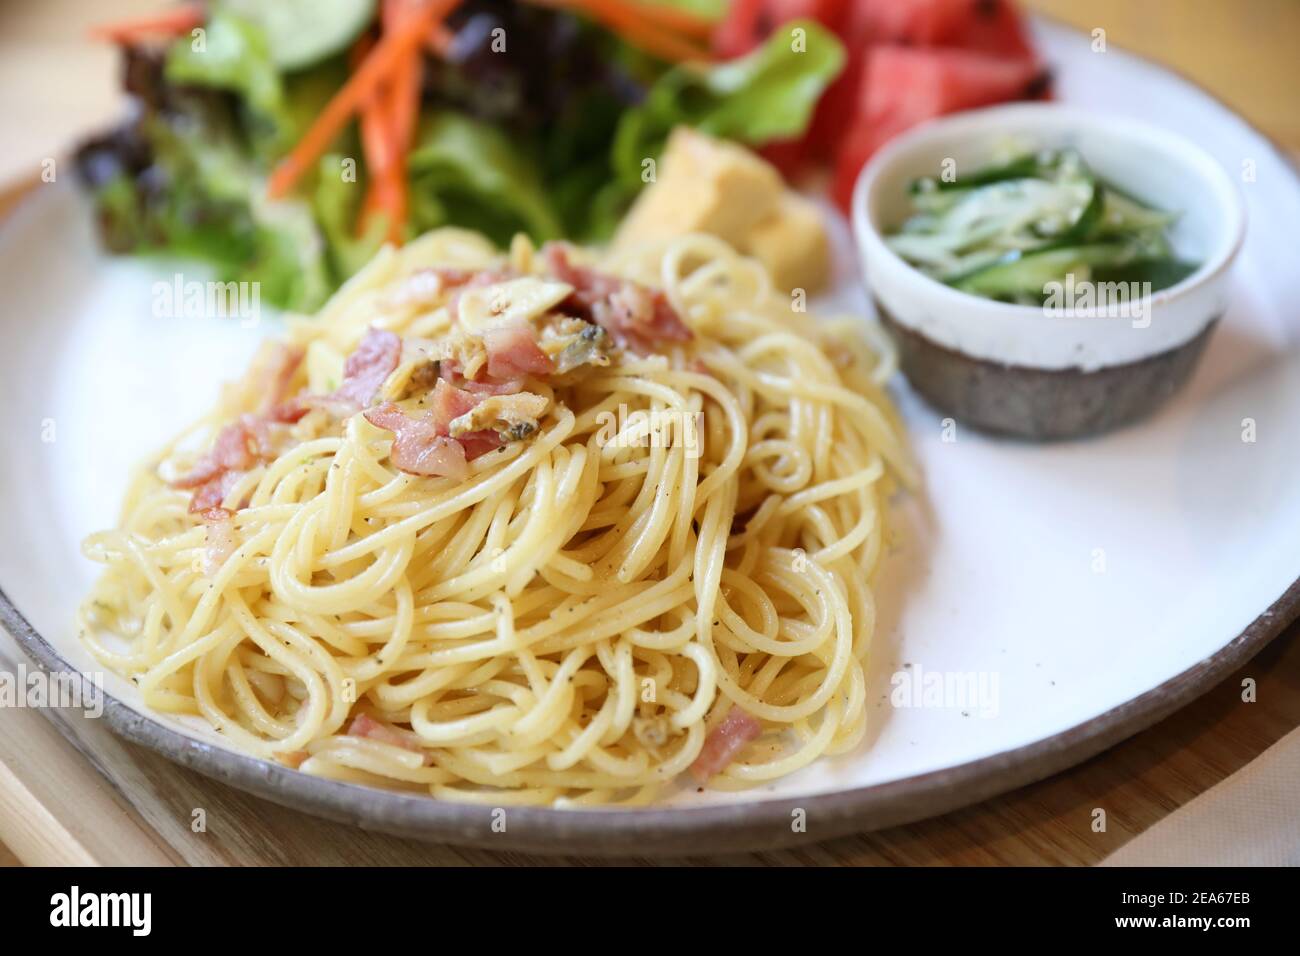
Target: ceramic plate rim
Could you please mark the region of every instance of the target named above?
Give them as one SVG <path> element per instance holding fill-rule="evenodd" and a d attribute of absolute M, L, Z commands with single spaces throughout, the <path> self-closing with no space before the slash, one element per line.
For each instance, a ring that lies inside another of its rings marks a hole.
<path fill-rule="evenodd" d="M 774 848 L 808 840 L 790 827 L 792 809 L 801 808 L 814 823 L 815 841 L 936 816 L 1029 784 L 1083 761 L 1159 721 L 1205 692 L 1255 655 L 1300 616 L 1299 578 L 1234 639 L 1206 658 L 1143 693 L 1096 716 L 1034 742 L 960 764 L 883 783 L 813 795 L 762 799 L 714 806 L 631 809 L 560 809 L 541 807 L 510 807 L 508 833 L 494 832 L 492 806 L 442 801 L 310 776 L 190 737 L 157 722 L 105 691 L 104 716 L 112 731 L 198 773 L 282 805 L 332 820 L 400 836 L 472 846 L 558 854 L 692 854 Z M 0 584 L 0 623 L 39 667 L 47 671 L 75 670 L 20 612 Z M 1176 69 L 1127 49 L 1123 52 L 1150 67 L 1173 75 L 1241 122 L 1275 152 L 1300 186 L 1300 167 L 1275 140 L 1239 115 L 1231 106 Z M 1050 16 L 1035 15 L 1034 19 L 1075 30 Z M 66 736 L 71 730 L 54 720 Z"/>

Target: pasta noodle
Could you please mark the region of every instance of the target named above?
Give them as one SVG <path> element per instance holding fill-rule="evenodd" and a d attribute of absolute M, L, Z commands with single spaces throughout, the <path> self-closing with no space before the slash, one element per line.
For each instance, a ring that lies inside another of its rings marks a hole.
<path fill-rule="evenodd" d="M 759 265 L 709 237 L 691 236 L 612 258 L 572 251 L 600 273 L 661 290 L 693 335 L 646 353 L 613 349 L 608 362 L 528 384 L 547 404 L 534 433 L 472 459 L 465 477 L 425 477 L 396 468 L 395 434 L 359 414 L 314 407 L 284 430 L 288 440 L 221 487 L 227 522 L 217 525 L 190 511 L 191 494 L 174 483 L 230 423 L 258 408 L 258 375 L 228 389 L 213 413 L 151 459 L 133 480 L 118 528 L 89 536 L 84 553 L 107 568 L 78 615 L 83 638 L 101 663 L 133 678 L 150 709 L 201 718 L 237 748 L 325 777 L 495 803 L 639 805 L 667 795 L 725 732 L 733 710 L 761 723 L 761 734 L 720 767 L 704 768 L 711 788 L 751 787 L 855 746 L 866 728 L 865 663 L 876 621 L 871 577 L 886 542 L 886 497 L 894 481 L 911 482 L 911 465 L 882 384 L 893 368 L 869 349 L 849 322 L 818 322 L 795 310 Z M 386 249 L 313 318 L 290 319 L 287 340 L 307 355 L 292 382 L 305 395 L 338 389 L 338 366 L 372 328 L 396 332 L 405 343 L 445 340 L 457 323 L 451 291 L 430 277 L 441 270 L 543 277 L 543 255 L 520 238 L 504 256 L 470 233 L 440 229 L 399 250 Z M 405 353 L 380 390 L 409 411 L 417 365 Z M 224 528 L 232 542 L 213 559 L 213 538 Z"/>

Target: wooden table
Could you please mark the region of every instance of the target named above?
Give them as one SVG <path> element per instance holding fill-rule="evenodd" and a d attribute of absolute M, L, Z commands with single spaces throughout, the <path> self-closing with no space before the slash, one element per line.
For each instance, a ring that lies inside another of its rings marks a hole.
<path fill-rule="evenodd" d="M 544 858 L 419 844 L 323 822 L 222 786 L 114 737 L 92 721 L 74 719 L 69 728 L 78 743 L 73 747 L 41 713 L 0 709 L 0 865 L 69 863 L 142 864 L 514 864 L 536 862 Z M 1013 793 L 934 820 L 792 850 L 690 860 L 699 864 L 1093 864 L 1180 806 L 1234 772 L 1300 724 L 1300 626 L 1293 626 L 1239 672 L 1175 715 L 1083 765 Z M 1032 6 L 1088 29 L 1103 26 L 1110 42 L 1140 50 L 1198 79 L 1283 143 L 1300 150 L 1300 113 L 1293 104 L 1300 77 L 1293 39 L 1300 34 L 1300 3 L 1290 0 L 1047 0 L 1026 0 Z M 1257 680 L 1257 703 L 1241 702 L 1241 681 L 1248 676 Z M 207 811 L 207 833 L 194 834 L 189 824 L 195 808 Z M 1108 831 L 1092 832 L 1093 809 L 1107 810 Z M 12 667 L 13 644 L 1 637 L 0 667 Z M 545 858 L 558 863 L 587 864 L 602 862 L 575 858 Z"/>

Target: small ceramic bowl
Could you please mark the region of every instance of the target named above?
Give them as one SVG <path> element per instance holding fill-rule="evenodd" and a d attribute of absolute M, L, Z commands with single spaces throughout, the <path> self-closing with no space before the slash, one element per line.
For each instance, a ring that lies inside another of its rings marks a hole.
<path fill-rule="evenodd" d="M 916 389 L 941 412 L 985 430 L 1035 439 L 1065 438 L 1097 433 L 1129 423 L 1153 411 L 1190 378 L 1215 324 L 1227 307 L 1230 268 L 1242 245 L 1245 228 L 1244 204 L 1238 187 L 1215 159 L 1187 139 L 1140 122 L 1048 102 L 990 108 L 935 120 L 900 136 L 876 154 L 857 180 L 851 215 L 869 291 L 898 345 L 902 369 Z M 888 248 L 883 235 L 903 222 L 909 211 L 907 185 L 914 177 L 940 174 L 945 160 L 955 161 L 958 173 L 988 165 L 1009 138 L 1026 149 L 1075 147 L 1098 175 L 1154 207 L 1181 213 L 1170 233 L 1178 257 L 1200 264 L 1193 275 L 1122 308 L 1047 308 L 1001 303 L 956 290 L 923 274 Z"/>

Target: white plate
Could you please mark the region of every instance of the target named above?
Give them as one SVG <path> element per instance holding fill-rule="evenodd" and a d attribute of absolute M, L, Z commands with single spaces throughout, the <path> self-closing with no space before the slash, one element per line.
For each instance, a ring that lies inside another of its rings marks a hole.
<path fill-rule="evenodd" d="M 709 804 L 713 809 L 609 812 L 513 810 L 508 836 L 488 836 L 492 845 L 552 849 L 706 849 L 791 841 L 790 808 L 798 805 L 823 823 L 816 836 L 938 812 L 1053 772 L 1144 726 L 1206 687 L 1277 632 L 1293 610 L 1295 594 L 1275 605 L 1300 576 L 1300 371 L 1289 313 L 1300 296 L 1294 249 L 1300 214 L 1300 180 L 1269 142 L 1217 101 L 1161 68 L 1117 50 L 1093 54 L 1086 37 L 1039 21 L 1039 47 L 1055 69 L 1060 100 L 1164 124 L 1202 144 L 1234 175 L 1243 175 L 1250 225 L 1230 307 L 1192 384 L 1151 420 L 1102 439 L 1046 446 L 992 440 L 962 429 L 948 443 L 938 417 L 899 382 L 896 391 L 925 474 L 926 496 L 901 506 L 905 544 L 887 560 L 879 586 L 883 619 L 871 657 L 870 733 L 858 752 L 819 763 L 770 787 L 738 795 L 683 793 L 674 804 Z M 211 404 L 219 382 L 236 375 L 273 322 L 249 330 L 234 320 L 155 318 L 151 287 L 177 270 L 155 262 L 107 259 L 97 252 L 84 206 L 70 187 L 50 186 L 18 212 L 0 236 L 0 280 L 8 305 L 0 327 L 0 394 L 5 412 L 0 469 L 0 585 L 12 603 L 4 620 L 45 665 L 95 669 L 74 633 L 73 612 L 97 570 L 78 551 L 83 535 L 114 523 L 130 467 Z M 469 843 L 486 838 L 487 811 L 330 783 L 233 755 L 202 727 L 139 714 L 133 686 L 109 675 L 114 727 L 210 774 L 291 804 L 374 827 Z M 961 706 L 893 707 L 890 678 L 899 674 L 980 675 L 995 696 Z M 842 223 L 839 301 L 864 309 Z M 1257 440 L 1242 440 L 1249 419 Z"/>

